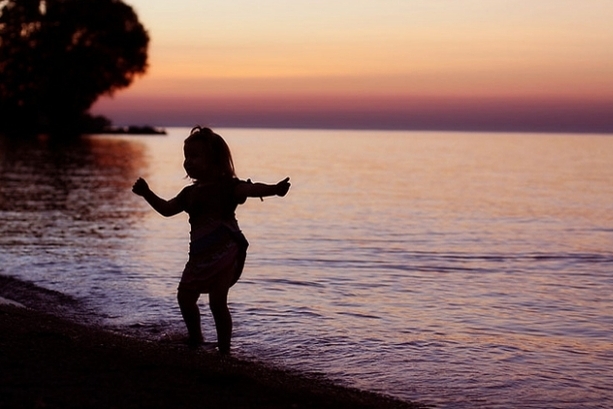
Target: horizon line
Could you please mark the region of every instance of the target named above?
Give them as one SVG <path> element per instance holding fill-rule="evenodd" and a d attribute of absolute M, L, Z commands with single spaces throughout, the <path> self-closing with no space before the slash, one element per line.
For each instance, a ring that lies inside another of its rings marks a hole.
<path fill-rule="evenodd" d="M 463 128 L 459 127 L 417 127 L 363 126 L 345 126 L 341 125 L 337 126 L 270 124 L 252 124 L 205 123 L 201 122 L 188 125 L 184 124 L 154 125 L 146 123 L 129 123 L 113 124 L 113 127 L 128 127 L 132 126 L 141 127 L 149 127 L 158 129 L 181 128 L 190 129 L 195 126 L 205 126 L 214 129 L 232 129 L 283 130 L 302 130 L 325 131 L 378 131 L 401 132 L 438 132 L 461 133 L 505 133 L 538 134 L 579 134 L 594 135 L 613 136 L 613 127 L 604 129 L 557 129 L 521 127 L 467 127 Z"/>

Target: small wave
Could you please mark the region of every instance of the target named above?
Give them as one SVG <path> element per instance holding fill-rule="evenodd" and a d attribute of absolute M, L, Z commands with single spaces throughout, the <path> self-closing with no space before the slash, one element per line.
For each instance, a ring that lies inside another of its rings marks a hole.
<path fill-rule="evenodd" d="M 380 320 L 381 318 L 382 317 L 366 314 L 353 312 L 345 311 L 338 311 L 337 314 L 342 315 L 350 316 L 356 318 L 372 319 L 376 320 Z"/>
<path fill-rule="evenodd" d="M 324 288 L 325 286 L 321 284 L 311 281 L 301 281 L 277 278 L 267 278 L 260 281 L 266 283 L 271 283 L 285 285 L 303 286 L 307 287 L 311 287 Z"/>

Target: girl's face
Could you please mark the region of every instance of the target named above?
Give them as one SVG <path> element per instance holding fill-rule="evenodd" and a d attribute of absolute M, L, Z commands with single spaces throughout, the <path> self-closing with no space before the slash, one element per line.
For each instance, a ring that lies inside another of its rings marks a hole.
<path fill-rule="evenodd" d="M 191 141 L 184 144 L 184 157 L 185 157 L 183 166 L 188 176 L 195 180 L 205 180 L 208 174 L 207 157 L 207 151 L 205 145 L 202 141 Z"/>

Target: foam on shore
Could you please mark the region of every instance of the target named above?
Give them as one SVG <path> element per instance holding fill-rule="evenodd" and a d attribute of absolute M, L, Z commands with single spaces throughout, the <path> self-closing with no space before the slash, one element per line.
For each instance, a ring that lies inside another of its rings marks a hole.
<path fill-rule="evenodd" d="M 22 304 L 12 300 L 2 297 L 0 297 L 0 305 L 5 305 L 17 307 L 21 308 L 25 308 L 26 307 Z"/>

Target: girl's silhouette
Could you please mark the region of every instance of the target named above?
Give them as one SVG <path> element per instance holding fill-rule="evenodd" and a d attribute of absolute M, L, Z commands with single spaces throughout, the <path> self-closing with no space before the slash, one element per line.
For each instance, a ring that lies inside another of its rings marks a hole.
<path fill-rule="evenodd" d="M 219 351 L 223 354 L 229 353 L 232 330 L 232 320 L 227 304 L 227 298 L 230 287 L 236 283 L 243 270 L 248 243 L 239 228 L 235 215 L 237 205 L 244 203 L 248 197 L 285 196 L 290 187 L 289 177 L 275 184 L 254 183 L 236 178 L 231 152 L 223 138 L 208 128 L 194 127 L 184 143 L 184 169 L 194 183 L 184 188 L 174 199 L 166 200 L 156 195 L 142 177 L 137 180 L 132 189 L 134 193 L 141 196 L 161 215 L 168 217 L 184 211 L 188 213 L 191 228 L 189 258 L 182 275 L 178 290 L 178 303 L 188 331 L 188 343 L 193 347 L 203 343 L 199 309 L 197 303 L 200 294 L 209 293 L 209 305 L 215 321 Z"/>

